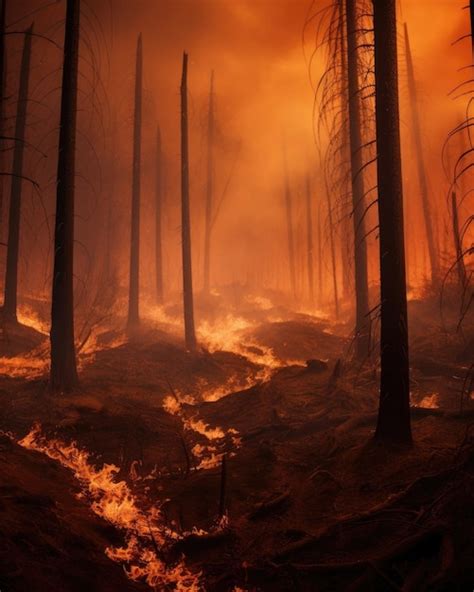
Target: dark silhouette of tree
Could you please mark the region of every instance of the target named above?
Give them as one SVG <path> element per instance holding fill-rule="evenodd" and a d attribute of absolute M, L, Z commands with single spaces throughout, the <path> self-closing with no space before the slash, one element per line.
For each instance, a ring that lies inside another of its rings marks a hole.
<path fill-rule="evenodd" d="M 357 359 L 364 359 L 369 353 L 370 332 L 368 327 L 369 321 L 369 305 L 367 259 L 366 227 L 364 218 L 365 208 L 362 146 L 359 76 L 357 6 L 356 0 L 346 0 L 347 71 L 348 79 L 348 100 L 349 122 L 350 158 L 354 244 L 354 263 L 356 304 L 355 351 Z"/>
<path fill-rule="evenodd" d="M 418 175 L 420 186 L 421 199 L 427 239 L 432 283 L 435 284 L 440 280 L 439 263 L 439 253 L 436 243 L 432 220 L 432 217 L 424 157 L 419 110 L 418 105 L 418 97 L 414 69 L 407 24 L 405 22 L 404 27 L 405 49 L 407 68 L 408 85 L 411 109 L 413 135 L 415 147 L 415 157 L 417 165 Z"/>
<path fill-rule="evenodd" d="M 312 196 L 312 195 L 310 178 L 308 174 L 306 177 L 306 214 L 307 248 L 307 263 L 308 285 L 310 301 L 311 306 L 314 306 L 315 302 L 314 281 L 314 275 L 313 228 Z"/>
<path fill-rule="evenodd" d="M 18 271 L 20 236 L 20 228 L 22 193 L 24 156 L 30 72 L 33 24 L 25 33 L 21 64 L 15 131 L 14 147 L 9 215 L 7 256 L 4 297 L 4 322 L 11 324 L 17 324 L 17 305 Z"/>
<path fill-rule="evenodd" d="M 5 41 L 6 37 L 5 33 L 6 25 L 6 0 L 0 0 L 0 171 L 3 172 L 4 164 L 4 143 L 2 139 L 5 134 L 5 92 L 7 75 L 6 58 L 6 45 Z M 4 180 L 3 175 L 0 175 L 0 239 L 3 232 L 4 202 Z"/>
<path fill-rule="evenodd" d="M 457 199 L 457 195 L 455 191 L 451 191 L 451 208 L 453 231 L 453 238 L 456 256 L 456 266 L 459 288 L 463 295 L 468 285 L 462 242 L 459 225 L 459 219 Z"/>
<path fill-rule="evenodd" d="M 162 245 L 162 223 L 163 189 L 163 160 L 161 134 L 160 127 L 157 125 L 156 148 L 156 190 L 155 213 L 155 255 L 156 277 L 156 296 L 158 304 L 163 304 L 164 297 L 163 284 L 163 268 Z"/>
<path fill-rule="evenodd" d="M 136 56 L 135 100 L 134 121 L 133 150 L 132 193 L 131 216 L 131 237 L 129 291 L 128 328 L 130 330 L 136 329 L 139 324 L 139 264 L 140 242 L 140 204 L 141 182 L 141 139 L 142 117 L 142 88 L 143 66 L 142 34 L 138 37 Z"/>
<path fill-rule="evenodd" d="M 380 264 L 381 302 L 381 378 L 379 411 L 375 438 L 386 443 L 411 443 L 407 309 L 405 257 L 404 246 L 402 177 L 399 119 L 397 44 L 396 0 L 377 0 L 373 2 L 374 11 L 376 128 Z"/>
<path fill-rule="evenodd" d="M 204 268 L 204 293 L 209 295 L 210 287 L 210 262 L 211 240 L 213 209 L 214 175 L 214 79 L 214 71 L 212 71 L 210 81 L 207 140 L 207 174 L 206 197 L 205 220 Z"/>
<path fill-rule="evenodd" d="M 184 321 L 185 329 L 185 338 L 186 348 L 190 351 L 194 351 L 197 345 L 195 333 L 192 272 L 191 243 L 190 207 L 189 196 L 189 160 L 188 137 L 188 119 L 187 86 L 188 56 L 185 52 L 183 56 L 181 90 L 181 174 L 182 238 L 182 260 L 183 282 Z"/>
<path fill-rule="evenodd" d="M 291 193 L 288 169 L 287 157 L 285 147 L 283 153 L 284 177 L 285 206 L 287 231 L 288 251 L 288 258 L 290 274 L 291 290 L 293 298 L 296 298 L 296 274 L 295 251 L 294 239 L 293 220 L 293 216 L 292 197 Z"/>
<path fill-rule="evenodd" d="M 54 239 L 54 260 L 52 302 L 51 347 L 51 385 L 54 391 L 71 391 L 78 383 L 74 337 L 74 306 L 73 283 L 74 238 L 75 151 L 76 139 L 78 70 L 80 27 L 80 0 L 68 0 L 67 5 L 62 86 L 57 188 L 55 232 Z"/>

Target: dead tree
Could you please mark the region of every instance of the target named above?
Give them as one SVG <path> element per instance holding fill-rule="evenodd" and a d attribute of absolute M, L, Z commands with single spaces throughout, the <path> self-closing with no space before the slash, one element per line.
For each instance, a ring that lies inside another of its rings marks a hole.
<path fill-rule="evenodd" d="M 286 219 L 287 230 L 288 250 L 289 264 L 291 287 L 293 298 L 296 298 L 296 276 L 295 253 L 293 227 L 293 220 L 292 199 L 289 178 L 287 161 L 286 150 L 284 149 L 283 157 L 284 161 L 285 188 L 285 197 Z"/>
<path fill-rule="evenodd" d="M 328 212 L 329 238 L 329 243 L 331 255 L 331 265 L 333 289 L 334 303 L 336 320 L 339 318 L 339 295 L 337 275 L 337 269 L 335 248 L 334 227 L 333 213 L 328 188 L 326 188 L 326 197 Z"/>
<path fill-rule="evenodd" d="M 67 0 L 67 6 L 64 50 L 58 166 L 57 174 L 56 215 L 55 226 L 53 283 L 52 294 L 51 353 L 51 385 L 54 391 L 71 391 L 76 385 L 78 380 L 77 375 L 74 330 L 73 266 L 74 256 L 74 225 L 75 159 L 77 108 L 77 97 L 80 26 L 80 0 Z"/>
<path fill-rule="evenodd" d="M 6 37 L 5 33 L 6 23 L 6 0 L 0 0 L 0 171 L 3 171 L 5 159 L 4 158 L 4 144 L 2 139 L 5 134 L 5 96 L 7 67 L 6 66 L 6 45 L 5 41 Z M 0 175 L 0 238 L 2 237 L 3 231 L 4 207 L 4 179 L 3 175 Z"/>
<path fill-rule="evenodd" d="M 181 90 L 181 195 L 182 217 L 182 260 L 183 282 L 184 323 L 185 327 L 185 343 L 188 351 L 195 351 L 197 346 L 195 333 L 192 272 L 191 243 L 190 204 L 189 195 L 189 157 L 188 132 L 187 76 L 188 68 L 188 56 L 185 52 L 183 56 Z"/>
<path fill-rule="evenodd" d="M 405 255 L 403 219 L 403 199 L 399 115 L 397 47 L 396 0 L 379 0 L 373 2 L 374 14 L 376 127 L 380 265 L 381 303 L 381 377 L 379 410 L 375 438 L 385 443 L 410 443 L 411 439 L 407 310 Z"/>
<path fill-rule="evenodd" d="M 428 184 L 427 180 L 421 131 L 420 117 L 418 107 L 418 97 L 413 63 L 407 25 L 405 22 L 404 26 L 405 48 L 407 67 L 408 84 L 411 108 L 413 134 L 415 147 L 415 157 L 417 165 L 422 205 L 428 246 L 432 283 L 436 284 L 439 279 L 439 257 L 432 220 L 432 216 L 429 198 Z"/>
<path fill-rule="evenodd" d="M 354 241 L 354 263 L 356 303 L 355 352 L 357 359 L 364 359 L 369 354 L 369 342 L 370 338 L 368 326 L 369 320 L 369 306 L 367 256 L 364 189 L 362 147 L 360 98 L 357 21 L 357 5 L 356 0 L 346 0 L 347 71 L 348 79 L 348 96 L 350 157 L 352 192 L 352 210 Z"/>
<path fill-rule="evenodd" d="M 140 204 L 141 182 L 141 139 L 142 117 L 142 87 L 143 65 L 142 37 L 140 33 L 138 38 L 136 56 L 135 99 L 133 145 L 132 197 L 131 210 L 131 235 L 130 258 L 129 295 L 128 324 L 127 325 L 129 330 L 137 329 L 139 322 L 139 265 L 140 243 Z"/>
<path fill-rule="evenodd" d="M 163 188 L 163 163 L 161 133 L 159 125 L 157 128 L 156 147 L 156 189 L 155 212 L 155 251 L 156 293 L 157 303 L 161 305 L 164 301 L 163 280 L 163 268 L 162 245 L 162 222 Z"/>
<path fill-rule="evenodd" d="M 309 175 L 306 176 L 306 199 L 307 245 L 307 265 L 308 283 L 310 302 L 311 306 L 313 307 L 315 303 L 314 282 L 314 268 L 313 245 L 313 238 L 312 199 L 311 184 Z"/>
<path fill-rule="evenodd" d="M 453 227 L 453 237 L 456 256 L 456 267 L 458 278 L 459 287 L 462 294 L 464 294 L 468 283 L 463 251 L 461 235 L 460 236 L 459 220 L 457 199 L 457 195 L 455 191 L 452 191 L 451 196 L 452 221 Z"/>
<path fill-rule="evenodd" d="M 10 203 L 9 214 L 7 256 L 4 295 L 4 322 L 13 324 L 17 323 L 17 300 L 20 233 L 21 206 L 22 196 L 22 184 L 28 100 L 33 29 L 33 24 L 25 33 L 21 64 L 15 131 Z"/>
<path fill-rule="evenodd" d="M 214 71 L 211 72 L 210 86 L 208 116 L 207 145 L 207 176 L 206 197 L 205 220 L 205 233 L 204 256 L 204 293 L 209 295 L 210 287 L 210 257 L 213 210 L 214 162 Z"/>

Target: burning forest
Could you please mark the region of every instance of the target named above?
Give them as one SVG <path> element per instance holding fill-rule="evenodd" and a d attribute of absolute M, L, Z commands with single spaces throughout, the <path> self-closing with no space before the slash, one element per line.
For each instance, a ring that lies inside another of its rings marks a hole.
<path fill-rule="evenodd" d="M 0 314 L 0 592 L 111 592 L 128 591 L 181 592 L 439 592 L 473 590 L 474 581 L 474 0 L 139 0 L 0 0 L 0 284 L 4 299 Z"/>

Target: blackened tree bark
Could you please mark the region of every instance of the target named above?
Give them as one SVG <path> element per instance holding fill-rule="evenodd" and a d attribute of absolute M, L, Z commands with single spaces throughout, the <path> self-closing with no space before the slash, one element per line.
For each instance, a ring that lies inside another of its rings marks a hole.
<path fill-rule="evenodd" d="M 385 443 L 402 443 L 407 444 L 411 442 L 408 339 L 403 207 L 403 199 L 399 116 L 397 45 L 396 0 L 374 0 L 375 71 L 376 87 L 376 126 L 379 228 L 381 291 L 381 378 L 379 411 L 375 438 Z"/>
<path fill-rule="evenodd" d="M 307 264 L 308 284 L 310 303 L 313 307 L 315 303 L 314 282 L 314 264 L 313 241 L 313 223 L 312 200 L 311 184 L 309 175 L 306 176 L 306 198 L 307 244 Z"/>
<path fill-rule="evenodd" d="M 436 242 L 428 188 L 421 131 L 420 117 L 418 107 L 418 96 L 415 78 L 413 62 L 408 32 L 407 24 L 404 23 L 405 50 L 407 65 L 407 70 L 408 84 L 411 108 L 413 136 L 415 147 L 415 157 L 417 165 L 423 213 L 427 239 L 432 283 L 437 284 L 440 278 L 439 263 L 439 254 Z"/>
<path fill-rule="evenodd" d="M 4 144 L 2 138 L 5 134 L 5 115 L 6 77 L 7 70 L 6 61 L 6 45 L 5 41 L 6 15 L 6 0 L 0 0 L 0 172 L 4 172 L 3 170 L 5 161 L 4 156 Z M 0 174 L 0 239 L 3 234 L 4 206 L 4 176 Z"/>
<path fill-rule="evenodd" d="M 80 0 L 67 0 L 67 5 L 62 88 L 59 150 L 57 179 L 56 209 L 52 303 L 51 346 L 51 385 L 54 391 L 71 391 L 78 383 L 74 337 L 73 264 L 74 256 L 74 221 L 75 161 L 78 71 L 80 27 Z"/>
<path fill-rule="evenodd" d="M 140 33 L 137 44 L 136 61 L 135 96 L 133 151 L 132 192 L 131 217 L 131 236 L 130 259 L 129 298 L 128 321 L 128 329 L 132 330 L 137 328 L 139 324 L 139 265 L 140 243 L 140 204 L 141 182 L 141 139 L 142 117 L 142 87 L 143 65 L 142 37 Z"/>
<path fill-rule="evenodd" d="M 195 334 L 192 271 L 191 244 L 190 206 L 189 195 L 189 160 L 188 137 L 188 119 L 187 88 L 188 56 L 185 52 L 183 56 L 181 90 L 181 181 L 182 213 L 182 259 L 183 281 L 183 293 L 185 336 L 186 348 L 190 351 L 196 350 L 197 343 Z"/>
<path fill-rule="evenodd" d="M 4 322 L 13 324 L 17 322 L 17 305 L 18 271 L 20 235 L 21 204 L 22 198 L 22 183 L 24 156 L 30 72 L 33 24 L 25 33 L 21 64 L 15 131 L 15 139 L 13 160 L 9 217 L 7 255 L 4 297 Z"/>
<path fill-rule="evenodd" d="M 361 129 L 360 89 L 359 80 L 357 5 L 356 0 L 346 0 L 347 71 L 348 77 L 348 100 L 351 176 L 354 243 L 354 263 L 356 303 L 355 352 L 357 359 L 361 360 L 369 355 L 369 305 L 367 259 L 366 227 L 364 218 L 365 209 Z"/>
<path fill-rule="evenodd" d="M 286 221 L 287 229 L 288 251 L 290 276 L 291 288 L 293 298 L 296 298 L 296 274 L 295 251 L 294 239 L 293 220 L 292 198 L 289 179 L 286 151 L 285 148 L 283 154 L 284 164 L 285 186 L 284 185 L 285 195 Z"/>
<path fill-rule="evenodd" d="M 163 166 L 162 145 L 160 128 L 158 125 L 156 140 L 156 186 L 155 219 L 155 254 L 156 276 L 156 296 L 158 304 L 163 304 L 164 297 L 163 278 L 162 236 L 162 223 L 163 189 Z"/>
<path fill-rule="evenodd" d="M 204 293 L 209 295 L 210 287 L 210 262 L 211 240 L 213 208 L 214 162 L 214 71 L 211 72 L 208 117 L 207 150 L 207 178 L 206 197 L 205 220 L 205 233 L 204 256 Z"/>
<path fill-rule="evenodd" d="M 467 276 L 463 253 L 462 243 L 459 226 L 459 219 L 457 201 L 457 195 L 454 190 L 451 195 L 452 220 L 453 226 L 453 237 L 456 256 L 456 266 L 460 291 L 463 295 L 467 285 Z"/>

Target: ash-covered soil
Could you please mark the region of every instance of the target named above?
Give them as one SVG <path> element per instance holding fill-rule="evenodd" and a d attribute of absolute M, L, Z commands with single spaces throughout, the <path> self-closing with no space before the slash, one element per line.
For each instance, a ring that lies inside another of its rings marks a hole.
<path fill-rule="evenodd" d="M 411 304 L 416 315 L 427 319 L 411 337 L 414 448 L 386 451 L 370 443 L 376 421 L 378 369 L 375 363 L 356 365 L 350 362 L 351 338 L 345 338 L 343 327 L 331 327 L 327 322 L 299 314 L 286 321 L 270 317 L 252 326 L 245 326 L 229 342 L 235 351 L 204 347 L 194 355 L 184 351 L 180 338 L 163 327 L 148 327 L 128 340 L 118 331 L 102 335 L 99 347 L 81 355 L 81 386 L 76 393 L 62 396 L 49 394 L 46 369 L 35 376 L 0 376 L 1 428 L 12 436 L 2 438 L 1 459 L 5 499 L 0 500 L 3 523 L 0 562 L 2 590 L 103 590 L 150 589 L 126 578 L 123 569 L 104 555 L 105 547 L 122 543 L 127 534 L 93 514 L 86 496 L 74 497 L 81 488 L 68 469 L 38 453 L 14 444 L 38 422 L 44 435 L 88 450 L 97 468 L 111 462 L 121 469 L 114 479 L 126 481 L 144 512 L 159 505 L 164 525 L 181 535 L 159 551 L 170 566 L 182 556 L 187 567 L 202 574 L 203 591 L 259 590 L 273 592 L 296 590 L 465 590 L 473 583 L 473 407 L 470 391 L 461 396 L 470 364 L 468 339 L 440 332 L 426 303 Z M 222 508 L 228 515 L 228 524 L 215 528 Z M 205 535 L 188 534 L 195 528 L 207 531 Z"/>

